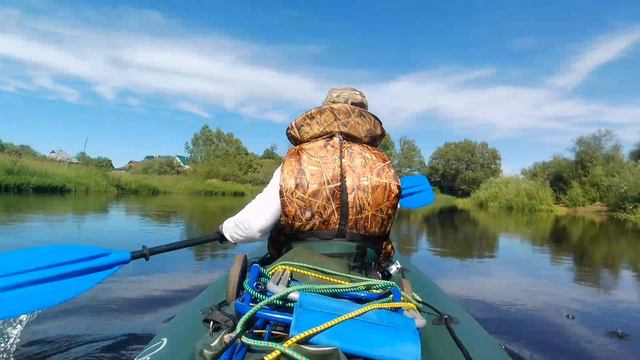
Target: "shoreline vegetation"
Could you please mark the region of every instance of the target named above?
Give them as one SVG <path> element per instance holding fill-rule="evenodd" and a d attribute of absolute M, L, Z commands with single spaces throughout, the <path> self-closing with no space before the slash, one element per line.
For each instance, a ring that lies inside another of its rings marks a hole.
<path fill-rule="evenodd" d="M 242 184 L 214 179 L 204 179 L 188 174 L 167 174 L 163 175 L 117 172 L 88 165 L 76 164 L 67 164 L 45 159 L 12 156 L 0 153 L 0 192 L 6 193 L 89 194 L 98 194 L 102 193 L 124 195 L 194 194 L 216 196 L 242 196 L 251 195 L 259 191 L 260 186 L 248 184 Z"/>
<path fill-rule="evenodd" d="M 192 194 L 216 196 L 249 196 L 257 194 L 268 181 L 281 161 L 276 148 L 273 144 L 260 155 L 253 154 L 231 133 L 225 133 L 219 129 L 212 130 L 205 124 L 185 145 L 185 151 L 189 157 L 167 156 L 148 155 L 142 161 L 131 161 L 121 169 L 115 169 L 110 159 L 100 156 L 94 158 L 82 152 L 73 157 L 60 150 L 52 152 L 46 156 L 37 152 L 29 146 L 0 141 L 0 193 L 96 194 L 100 193 L 146 195 L 173 194 Z"/>
<path fill-rule="evenodd" d="M 500 153 L 485 142 L 466 140 L 446 143 L 436 149 L 426 162 L 414 140 L 404 137 L 399 139 L 398 147 L 388 134 L 379 147 L 390 159 L 401 176 L 419 173 L 426 174 L 440 198 L 436 203 L 464 207 L 474 207 L 490 211 L 530 213 L 542 212 L 600 218 L 610 216 L 640 225 L 640 142 L 625 156 L 615 134 L 608 130 L 599 130 L 592 134 L 577 138 L 570 149 L 571 156 L 555 155 L 549 160 L 535 163 L 516 176 L 503 176 Z M 0 141 L 0 193 L 30 193 L 85 194 L 102 193 L 147 195 L 170 194 L 192 194 L 218 196 L 252 196 L 260 192 L 282 160 L 274 144 L 259 155 L 251 153 L 233 133 L 225 133 L 219 129 L 212 130 L 205 124 L 184 147 L 191 166 L 177 165 L 173 156 L 150 156 L 123 171 L 115 171 L 110 159 L 103 157 L 92 158 L 84 153 L 77 154 L 73 163 L 56 161 L 40 154 L 27 145 L 16 145 Z"/>
<path fill-rule="evenodd" d="M 551 160 L 537 162 L 516 176 L 504 176 L 501 172 L 501 157 L 498 151 L 485 143 L 468 140 L 446 143 L 435 150 L 421 172 L 425 174 L 439 192 L 456 197 L 455 205 L 461 207 L 475 207 L 490 211 L 501 211 L 525 213 L 547 212 L 562 215 L 566 214 L 594 218 L 611 217 L 640 225 L 640 141 L 626 156 L 616 135 L 611 130 L 599 130 L 591 134 L 578 137 L 569 149 L 570 156 L 554 155 Z"/>

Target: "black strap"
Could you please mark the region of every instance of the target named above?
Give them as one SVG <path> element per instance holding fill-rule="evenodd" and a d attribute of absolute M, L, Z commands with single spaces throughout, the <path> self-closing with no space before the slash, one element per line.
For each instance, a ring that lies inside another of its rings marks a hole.
<path fill-rule="evenodd" d="M 313 239 L 324 240 L 346 241 L 355 243 L 362 244 L 379 252 L 383 243 L 390 238 L 388 235 L 365 235 L 347 231 L 342 238 L 337 231 L 317 231 L 295 232 L 288 231 L 278 224 L 274 229 L 270 240 L 283 239 L 288 243 L 293 242 L 305 241 Z"/>
<path fill-rule="evenodd" d="M 346 238 L 349 214 L 348 193 L 344 168 L 345 166 L 344 161 L 344 142 L 341 136 L 338 136 L 339 145 L 340 179 L 340 190 L 341 194 L 340 205 L 340 215 L 339 224 L 337 232 L 337 238 Z"/>

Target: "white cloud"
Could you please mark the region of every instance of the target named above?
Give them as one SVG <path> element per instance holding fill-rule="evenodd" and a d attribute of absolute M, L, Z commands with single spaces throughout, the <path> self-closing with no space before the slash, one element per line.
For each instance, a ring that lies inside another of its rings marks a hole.
<path fill-rule="evenodd" d="M 69 101 L 77 101 L 80 96 L 86 97 L 93 93 L 109 101 L 114 100 L 124 92 L 131 93 L 139 97 L 151 97 L 209 104 L 249 116 L 281 122 L 284 116 L 279 109 L 304 108 L 321 99 L 327 86 L 324 81 L 296 73 L 250 62 L 248 58 L 251 53 L 269 53 L 269 51 L 260 52 L 257 46 L 218 37 L 203 38 L 194 36 L 185 38 L 166 35 L 151 35 L 140 33 L 128 33 L 61 24 L 53 24 L 41 19 L 28 17 L 15 11 L 4 11 L 11 14 L 13 20 L 10 25 L 0 23 L 0 60 L 11 63 L 18 76 L 33 72 L 47 75 L 38 81 L 31 79 L 37 89 L 49 89 Z M 75 94 L 70 91 L 71 82 L 76 87 Z M 129 8 L 128 16 L 137 16 Z"/>
<path fill-rule="evenodd" d="M 311 51 L 317 54 L 318 46 L 262 46 L 211 34 L 195 34 L 156 12 L 131 9 L 108 10 L 108 17 L 80 12 L 72 15 L 60 11 L 46 19 L 0 8 L 0 67 L 0 91 L 32 92 L 73 102 L 94 97 L 138 107 L 149 101 L 160 101 L 184 111 L 206 117 L 210 116 L 209 110 L 222 109 L 248 117 L 282 123 L 290 120 L 304 110 L 320 103 L 328 88 L 338 85 L 355 85 L 367 93 L 372 111 L 378 113 L 389 128 L 441 126 L 490 138 L 540 135 L 551 130 L 568 138 L 598 127 L 610 127 L 622 134 L 640 134 L 640 104 L 630 102 L 613 104 L 582 98 L 569 92 L 595 69 L 619 57 L 640 40 L 640 28 L 596 39 L 586 52 L 578 55 L 565 70 L 547 79 L 530 79 L 527 86 L 511 84 L 500 79 L 500 68 L 463 69 L 452 67 L 412 73 L 375 81 L 363 81 L 363 74 L 345 69 L 300 70 L 300 57 L 288 55 Z M 429 119 L 434 124 L 425 124 L 423 119 Z M 105 18 L 113 19 L 111 27 Z M 145 21 L 154 26 L 145 27 Z"/>
<path fill-rule="evenodd" d="M 586 126 L 595 122 L 601 125 L 640 131 L 640 125 L 637 121 L 640 116 L 640 106 L 632 104 L 618 105 L 609 105 L 589 101 L 568 95 L 551 88 L 507 85 L 493 83 L 485 84 L 473 84 L 474 77 L 468 77 L 472 80 L 459 81 L 464 75 L 454 74 L 452 75 L 441 75 L 425 78 L 421 75 L 415 76 L 406 76 L 380 84 L 374 84 L 363 87 L 369 98 L 372 110 L 379 112 L 387 125 L 400 127 L 407 126 L 415 126 L 415 120 L 421 115 L 430 115 L 431 121 L 440 126 L 454 127 L 467 131 L 482 131 L 490 137 L 501 137 L 517 135 L 536 130 L 555 130 L 565 132 L 569 138 L 582 132 Z"/>
<path fill-rule="evenodd" d="M 599 67 L 622 56 L 628 50 L 637 43 L 640 42 L 640 28 L 635 27 L 617 34 L 605 36 L 590 45 L 587 50 L 580 54 L 572 60 L 567 69 L 557 74 L 547 81 L 552 86 L 564 89 L 571 89 L 577 86 L 588 77 L 590 73 Z"/>
<path fill-rule="evenodd" d="M 45 90 L 55 98 L 59 98 L 73 103 L 77 102 L 80 98 L 80 93 L 74 89 L 70 87 L 56 83 L 48 74 L 34 74 L 31 79 L 32 79 L 34 85 L 39 89 Z"/>
<path fill-rule="evenodd" d="M 197 115 L 198 116 L 206 118 L 210 118 L 211 117 L 209 113 L 204 109 L 200 106 L 192 103 L 185 102 L 181 102 L 181 103 L 176 104 L 176 108 L 185 112 Z"/>

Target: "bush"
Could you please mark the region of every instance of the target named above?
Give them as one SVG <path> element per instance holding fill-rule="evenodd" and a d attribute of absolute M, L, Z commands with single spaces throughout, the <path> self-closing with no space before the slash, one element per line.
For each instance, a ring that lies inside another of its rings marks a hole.
<path fill-rule="evenodd" d="M 114 168 L 112 161 L 108 158 L 99 156 L 94 158 L 90 157 L 85 152 L 81 152 L 76 155 L 76 159 L 83 165 L 92 166 L 105 169 L 106 170 L 113 170 Z"/>
<path fill-rule="evenodd" d="M 28 145 L 16 145 L 12 143 L 8 142 L 4 142 L 0 140 L 0 153 L 1 153 L 16 157 L 30 157 L 34 158 L 36 157 L 40 157 L 41 155 Z"/>
<path fill-rule="evenodd" d="M 557 201 L 561 201 L 569 190 L 572 184 L 577 178 L 575 167 L 574 160 L 562 156 L 556 155 L 551 160 L 547 161 L 536 162 L 529 168 L 522 171 L 523 176 L 530 180 L 546 182 L 553 191 Z"/>
<path fill-rule="evenodd" d="M 554 208 L 554 199 L 553 194 L 548 185 L 538 182 L 522 178 L 512 177 L 501 177 L 491 179 L 482 184 L 478 190 L 468 199 L 469 203 L 478 207 L 490 210 L 501 210 L 527 212 L 552 211 Z"/>
<path fill-rule="evenodd" d="M 140 165 L 131 170 L 133 173 L 137 173 L 151 175 L 177 175 L 181 173 L 181 166 L 176 162 L 174 157 L 170 156 L 161 156 L 163 157 L 150 158 L 143 160 Z"/>
<path fill-rule="evenodd" d="M 636 162 L 626 164 L 618 174 L 609 178 L 604 186 L 607 194 L 604 201 L 609 208 L 614 211 L 628 213 L 637 213 L 640 208 L 640 163 Z"/>
<path fill-rule="evenodd" d="M 635 144 L 633 148 L 629 153 L 629 160 L 632 161 L 640 161 L 640 142 L 639 142 Z"/>
<path fill-rule="evenodd" d="M 230 183 L 218 180 L 204 180 L 192 175 L 157 175 L 126 173 L 116 173 L 104 170 L 100 168 L 78 164 L 67 164 L 44 159 L 9 156 L 5 154 L 0 154 L 0 192 L 23 193 L 76 193 L 80 194 L 97 193 L 140 194 L 152 195 L 170 193 L 239 196 L 257 193 L 259 189 L 253 186 Z"/>
<path fill-rule="evenodd" d="M 267 183 L 271 179 L 273 172 L 280 163 L 280 160 L 272 160 L 268 159 L 260 160 L 255 156 L 238 156 L 236 157 L 223 157 L 213 158 L 199 164 L 193 166 L 194 174 L 201 179 L 213 179 L 244 184 L 263 185 Z"/>
<path fill-rule="evenodd" d="M 577 207 L 584 206 L 590 203 L 588 196 L 585 193 L 582 188 L 577 182 L 573 182 L 563 198 L 563 200 L 568 206 L 573 207 Z"/>

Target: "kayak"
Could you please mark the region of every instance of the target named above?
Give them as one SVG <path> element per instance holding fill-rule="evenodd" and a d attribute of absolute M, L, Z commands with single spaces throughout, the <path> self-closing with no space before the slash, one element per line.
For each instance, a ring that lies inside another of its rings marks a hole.
<path fill-rule="evenodd" d="M 420 313 L 424 319 L 420 328 L 412 327 L 417 348 L 411 353 L 422 359 L 511 359 L 504 348 L 482 328 L 480 324 L 458 304 L 444 293 L 436 284 L 411 264 L 408 258 L 396 254 L 393 259 L 397 268 L 401 267 L 402 271 L 393 272 L 389 280 L 401 284 L 402 292 L 413 292 L 419 300 Z M 182 309 L 149 343 L 134 360 L 156 360 L 183 359 L 206 360 L 218 358 L 221 344 L 228 343 L 233 332 L 223 337 L 220 332 L 202 322 L 207 309 L 211 309 L 217 305 L 218 314 L 227 314 L 237 322 L 241 318 L 242 299 L 248 297 L 241 285 L 247 286 L 245 261 L 242 256 L 237 256 L 228 276 L 215 281 Z M 262 263 L 271 262 L 270 266 L 299 263 L 314 269 L 318 267 L 337 273 L 348 273 L 352 271 L 353 260 L 359 248 L 351 242 L 325 241 L 297 242 L 292 249 L 274 262 L 258 253 L 249 257 L 250 273 Z M 402 351 L 411 347 L 410 339 L 403 345 L 403 336 L 411 337 L 411 330 L 407 332 L 394 325 L 376 331 L 375 324 L 367 320 L 366 316 L 399 317 L 406 320 L 399 309 L 395 312 L 388 310 L 376 310 L 360 316 L 360 322 L 355 318 L 346 321 L 342 327 L 346 330 L 349 322 L 352 333 L 363 332 L 356 336 L 366 343 L 364 351 L 373 353 L 387 351 L 395 346 Z M 291 333 L 296 326 L 302 326 L 303 321 L 295 319 L 296 314 L 302 313 L 304 295 L 305 304 L 312 304 L 315 298 L 322 300 L 323 296 L 313 294 L 314 298 L 301 291 L 299 302 L 293 312 L 293 323 L 288 313 Z M 353 356 L 347 351 L 333 351 L 333 355 L 320 351 L 316 358 L 309 355 L 309 359 L 360 359 L 367 356 Z M 272 349 L 264 350 L 245 347 L 243 356 L 232 358 L 260 359 L 270 353 Z M 361 307 L 345 300 L 335 300 L 328 298 L 329 302 L 321 312 L 334 306 L 356 308 Z M 294 348 L 303 352 L 311 349 L 311 354 L 320 347 L 294 344 Z M 351 345 L 362 348 L 362 344 L 347 344 L 343 337 L 335 340 L 349 350 Z M 282 313 L 265 311 L 267 319 Z M 257 319 L 254 324 L 265 323 L 267 320 Z M 411 358 L 416 356 L 398 355 L 397 358 Z M 321 333 L 312 337 L 310 341 L 321 337 Z M 376 337 L 383 339 L 384 343 L 377 343 Z M 402 307 L 413 306 L 404 301 Z M 284 334 L 286 340 L 294 334 Z M 381 355 L 377 358 L 394 358 Z M 339 326 L 335 326 L 335 331 L 339 331 Z"/>

